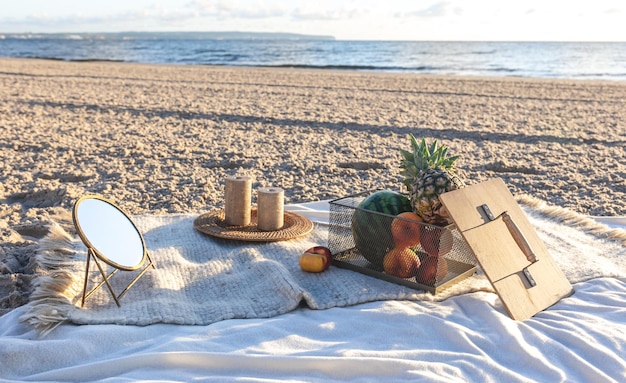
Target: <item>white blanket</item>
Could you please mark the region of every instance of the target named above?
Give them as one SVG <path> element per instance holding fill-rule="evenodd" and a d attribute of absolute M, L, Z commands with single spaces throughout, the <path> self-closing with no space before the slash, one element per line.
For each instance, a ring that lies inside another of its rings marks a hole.
<path fill-rule="evenodd" d="M 450 298 L 442 302 L 385 301 L 324 310 L 301 309 L 268 319 L 237 319 L 221 321 L 207 326 L 186 326 L 159 324 L 142 327 L 107 325 L 88 326 L 62 325 L 44 338 L 17 320 L 29 307 L 22 307 L 0 318 L 0 378 L 11 381 L 117 381 L 141 379 L 155 381 L 298 381 L 309 382 L 346 381 L 359 382 L 382 381 L 437 381 L 516 382 L 537 381 L 626 382 L 626 281 L 615 278 L 598 278 L 575 284 L 574 294 L 524 322 L 512 321 L 495 293 L 477 292 Z M 324 211 L 305 212 L 311 206 L 299 206 L 300 212 L 324 220 Z"/>

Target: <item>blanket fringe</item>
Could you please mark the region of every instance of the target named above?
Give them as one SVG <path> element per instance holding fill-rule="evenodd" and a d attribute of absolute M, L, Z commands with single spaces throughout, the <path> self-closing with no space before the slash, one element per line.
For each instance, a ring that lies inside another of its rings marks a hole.
<path fill-rule="evenodd" d="M 529 195 L 523 194 L 516 196 L 518 203 L 525 205 L 531 208 L 535 211 L 543 215 L 551 218 L 557 221 L 578 229 L 602 239 L 607 239 L 616 241 L 626 247 L 626 230 L 616 228 L 612 228 L 583 215 L 559 206 L 550 205 L 544 201 Z"/>
<path fill-rule="evenodd" d="M 69 302 L 73 300 L 82 291 L 79 287 L 81 282 L 80 278 L 76 277 L 73 272 L 66 270 L 55 270 L 38 278 L 35 284 L 35 289 L 31 295 L 31 300 L 39 300 L 57 297 L 64 297 Z"/>
<path fill-rule="evenodd" d="M 68 319 L 69 308 L 63 300 L 58 298 L 49 298 L 44 301 L 39 302 L 20 317 L 19 321 L 26 323 L 36 330 L 40 337 L 44 337 L 47 335 Z"/>
<path fill-rule="evenodd" d="M 73 256 L 77 253 L 76 247 L 77 243 L 72 236 L 57 223 L 52 223 L 49 227 L 49 231 L 47 235 L 39 241 L 39 249 L 36 260 L 38 265 L 45 270 L 53 270 L 67 267 L 73 260 Z"/>
<path fill-rule="evenodd" d="M 68 319 L 68 314 L 77 296 L 82 293 L 81 279 L 76 276 L 72 269 L 72 265 L 76 262 L 75 256 L 78 252 L 76 248 L 77 241 L 57 223 L 51 223 L 48 235 L 40 240 L 36 262 L 45 273 L 36 278 L 35 287 L 30 298 L 32 304 L 25 314 L 20 317 L 20 321 L 28 324 L 37 330 L 42 338 Z"/>

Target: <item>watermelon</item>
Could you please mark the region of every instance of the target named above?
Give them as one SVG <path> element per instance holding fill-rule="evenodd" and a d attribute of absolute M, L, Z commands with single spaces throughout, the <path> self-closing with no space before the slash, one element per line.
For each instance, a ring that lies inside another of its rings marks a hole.
<path fill-rule="evenodd" d="M 381 190 L 371 194 L 359 204 L 352 217 L 352 232 L 356 248 L 363 257 L 370 262 L 375 269 L 383 270 L 383 259 L 386 253 L 393 248 L 394 243 L 391 231 L 391 224 L 396 215 L 405 212 L 412 211 L 411 205 L 409 199 L 405 196 L 399 193 L 389 190 Z"/>

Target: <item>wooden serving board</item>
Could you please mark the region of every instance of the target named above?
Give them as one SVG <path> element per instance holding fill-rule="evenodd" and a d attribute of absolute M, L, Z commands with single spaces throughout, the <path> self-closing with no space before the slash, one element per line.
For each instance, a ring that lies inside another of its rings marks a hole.
<path fill-rule="evenodd" d="M 496 178 L 485 182 L 442 194 L 440 199 L 471 249 L 484 272 L 499 296 L 510 316 L 516 320 L 525 320 L 571 294 L 573 289 L 566 277 L 558 267 L 534 229 L 501 178 Z M 534 254 L 536 261 L 532 262 L 528 259 L 527 254 L 518 243 L 511 231 L 500 215 L 504 212 L 507 213 Z M 492 217 L 483 209 L 484 204 L 492 212 Z"/>

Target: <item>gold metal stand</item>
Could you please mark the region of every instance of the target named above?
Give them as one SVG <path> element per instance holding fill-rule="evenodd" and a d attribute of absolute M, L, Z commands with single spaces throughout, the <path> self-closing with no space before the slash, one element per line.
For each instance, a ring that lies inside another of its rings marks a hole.
<path fill-rule="evenodd" d="M 146 251 L 146 257 L 148 261 L 146 265 L 124 289 L 117 295 L 109 281 L 113 275 L 114 275 L 119 271 L 124 269 L 118 268 L 112 266 L 113 270 L 107 274 L 106 274 L 104 269 L 98 260 L 96 252 L 89 246 L 87 255 L 83 293 L 81 303 L 81 307 L 84 307 L 85 300 L 95 293 L 98 289 L 104 285 L 106 285 L 117 306 L 121 308 L 120 300 L 126 293 L 143 275 L 151 266 L 154 270 L 156 268 L 149 254 Z M 87 293 L 87 288 L 90 269 L 90 261 L 92 257 L 103 279 L 101 282 L 100 282 Z"/>

